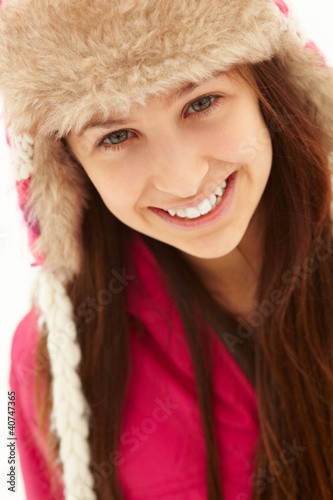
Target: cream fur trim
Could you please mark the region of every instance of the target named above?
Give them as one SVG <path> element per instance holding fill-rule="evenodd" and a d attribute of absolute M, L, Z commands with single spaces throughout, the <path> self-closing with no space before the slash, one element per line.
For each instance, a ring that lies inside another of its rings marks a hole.
<path fill-rule="evenodd" d="M 49 139 L 33 139 L 26 134 L 24 136 L 12 137 L 15 145 L 14 154 L 15 158 L 16 180 L 22 180 L 30 176 L 29 195 L 26 205 L 28 211 L 28 221 L 31 226 L 38 222 L 41 234 L 34 244 L 34 249 L 37 253 L 45 256 L 44 268 L 51 272 L 56 271 L 65 275 L 68 282 L 72 279 L 74 275 L 80 271 L 83 253 L 81 224 L 84 210 L 88 207 L 89 196 L 87 186 L 87 179 L 69 159 L 61 144 Z"/>

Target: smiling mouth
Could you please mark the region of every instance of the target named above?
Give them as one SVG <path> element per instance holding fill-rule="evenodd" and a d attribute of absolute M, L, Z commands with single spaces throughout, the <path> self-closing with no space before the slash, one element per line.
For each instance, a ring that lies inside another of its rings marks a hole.
<path fill-rule="evenodd" d="M 222 181 L 213 194 L 210 195 L 197 205 L 190 206 L 184 209 L 172 209 L 168 210 L 162 209 L 163 211 L 176 219 L 180 218 L 187 219 L 193 219 L 200 218 L 214 210 L 218 206 L 222 199 L 229 183 L 229 179 L 232 174 L 231 174 L 223 181 Z"/>
<path fill-rule="evenodd" d="M 197 211 L 189 217 L 185 214 L 178 215 L 177 210 L 175 215 L 172 215 L 167 211 L 163 209 L 155 207 L 148 207 L 150 210 L 172 226 L 186 230 L 190 230 L 201 229 L 218 221 L 221 217 L 225 217 L 227 213 L 228 213 L 233 202 L 235 190 L 236 178 L 239 171 L 235 171 L 229 176 L 229 180 L 222 196 L 218 196 L 214 195 L 215 204 L 212 208 L 213 202 L 209 207 L 210 209 L 205 214 L 201 214 Z M 191 206 L 190 208 L 185 210 L 190 210 L 190 216 L 193 209 Z"/>

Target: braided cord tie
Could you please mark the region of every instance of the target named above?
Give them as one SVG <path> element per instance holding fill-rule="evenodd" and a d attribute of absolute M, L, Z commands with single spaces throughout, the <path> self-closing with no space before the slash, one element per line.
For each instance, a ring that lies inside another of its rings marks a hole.
<path fill-rule="evenodd" d="M 66 500 L 96 500 L 96 495 L 93 489 L 93 477 L 89 467 L 90 459 L 90 452 L 88 442 L 88 424 L 89 412 L 87 403 L 82 392 L 81 381 L 77 371 L 81 357 L 81 353 L 76 337 L 76 328 L 73 318 L 73 311 L 72 304 L 61 281 L 52 272 L 41 270 L 39 276 L 39 305 L 48 330 L 47 346 L 50 358 L 53 381 L 52 387 L 53 405 L 52 412 L 50 417 L 51 429 L 55 431 L 60 440 L 59 457 L 63 465 L 63 474 Z"/>

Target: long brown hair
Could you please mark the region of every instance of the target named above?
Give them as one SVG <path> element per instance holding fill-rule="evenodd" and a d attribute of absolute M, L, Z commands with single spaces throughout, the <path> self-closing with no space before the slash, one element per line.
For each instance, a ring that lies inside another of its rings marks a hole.
<path fill-rule="evenodd" d="M 257 397 L 260 430 L 253 481 L 252 499 L 282 500 L 331 499 L 333 488 L 333 306 L 333 252 L 332 222 L 330 213 L 331 181 L 323 130 L 312 120 L 308 104 L 300 99 L 286 78 L 278 60 L 273 59 L 251 66 L 242 66 L 237 70 L 255 90 L 265 122 L 270 132 L 274 153 L 271 173 L 260 204 L 264 214 L 264 257 L 257 293 L 258 307 L 249 318 L 247 331 L 252 333 L 237 339 L 239 361 L 253 380 Z M 83 225 L 84 264 L 81 273 L 68 286 L 68 293 L 73 303 L 82 357 L 80 372 L 84 392 L 92 411 L 90 441 L 92 461 L 92 471 L 95 475 L 98 498 L 102 500 L 123 499 L 116 469 L 102 477 L 96 472 L 95 465 L 107 460 L 109 449 L 117 450 L 122 415 L 129 378 L 129 349 L 128 326 L 135 319 L 126 312 L 126 291 L 115 295 L 110 303 L 88 319 L 82 312 L 82 305 L 90 297 L 96 297 L 99 290 L 106 289 L 112 269 L 122 269 L 128 256 L 128 242 L 134 233 L 109 212 L 91 183 L 91 203 L 85 214 Z M 205 333 L 205 321 L 209 321 L 224 342 L 225 321 L 238 321 L 211 297 L 189 268 L 177 249 L 146 236 L 140 235 L 154 254 L 165 276 L 165 283 L 173 296 L 183 323 L 192 359 L 197 393 L 206 445 L 207 493 L 209 500 L 223 500 L 212 408 L 214 394 L 208 339 Z M 39 352 L 44 351 L 45 339 L 40 339 Z M 202 321 L 194 321 L 194 311 L 198 311 Z M 50 404 L 43 409 L 46 414 L 50 411 Z M 47 387 L 49 393 L 51 380 L 49 376 Z"/>

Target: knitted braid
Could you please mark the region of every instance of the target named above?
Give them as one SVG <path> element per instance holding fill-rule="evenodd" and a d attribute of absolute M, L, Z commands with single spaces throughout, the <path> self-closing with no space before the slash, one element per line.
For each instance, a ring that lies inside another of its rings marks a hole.
<path fill-rule="evenodd" d="M 34 142 L 32 138 L 28 134 L 24 134 L 20 136 L 15 136 L 11 135 L 11 139 L 15 150 L 14 177 L 18 181 L 26 180 L 30 178 L 32 173 L 32 163 L 34 148 Z"/>
<path fill-rule="evenodd" d="M 56 432 L 60 439 L 59 457 L 64 466 L 64 479 L 66 500 L 96 500 L 93 490 L 93 478 L 89 468 L 90 452 L 87 439 L 89 434 L 88 421 L 88 407 L 82 392 L 81 381 L 77 372 L 77 368 L 81 359 L 81 353 L 76 338 L 76 328 L 73 318 L 73 310 L 71 302 L 60 279 L 53 273 L 42 271 L 39 277 L 39 304 L 45 319 L 48 331 L 47 344 L 52 369 L 53 381 L 52 387 L 53 409 L 51 416 L 51 428 Z"/>
<path fill-rule="evenodd" d="M 39 328 L 45 322 L 48 332 L 47 342 L 52 378 L 52 397 L 53 403 L 50 418 L 50 427 L 60 440 L 59 457 L 63 465 L 63 475 L 66 500 L 96 500 L 96 495 L 93 489 L 93 476 L 89 468 L 90 458 L 90 452 L 88 443 L 89 425 L 89 408 L 82 391 L 81 381 L 78 372 L 78 368 L 81 358 L 81 354 L 77 339 L 76 325 L 73 319 L 73 307 L 65 288 L 66 277 L 57 271 L 50 272 L 41 266 L 37 280 L 37 299 L 41 314 L 38 323 Z M 33 173 L 34 140 L 29 136 L 25 134 L 21 136 L 11 136 L 11 140 L 14 147 L 14 163 L 15 177 L 20 199 L 20 206 L 24 213 L 30 235 L 30 247 L 37 234 L 29 224 L 27 215 L 24 211 L 24 206 L 29 196 L 28 192 L 29 182 Z"/>

